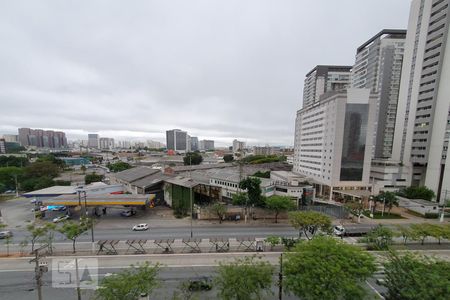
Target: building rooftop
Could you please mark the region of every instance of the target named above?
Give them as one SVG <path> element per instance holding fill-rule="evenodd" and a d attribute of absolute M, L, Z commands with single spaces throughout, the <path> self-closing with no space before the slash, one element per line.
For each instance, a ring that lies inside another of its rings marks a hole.
<path fill-rule="evenodd" d="M 146 177 L 154 174 L 160 172 L 158 169 L 153 169 L 148 167 L 142 166 L 138 167 L 136 167 L 113 174 L 111 175 L 116 178 L 130 183 Z"/>
<path fill-rule="evenodd" d="M 77 187 L 75 186 L 53 186 L 51 187 L 50 187 L 22 194 L 23 196 L 27 197 L 31 197 L 36 196 L 40 197 L 49 196 L 47 197 L 54 196 L 65 195 L 76 194 Z"/>
<path fill-rule="evenodd" d="M 188 178 L 180 176 L 178 176 L 164 180 L 168 183 L 189 188 L 195 187 L 195 186 L 199 184 L 190 178 Z"/>

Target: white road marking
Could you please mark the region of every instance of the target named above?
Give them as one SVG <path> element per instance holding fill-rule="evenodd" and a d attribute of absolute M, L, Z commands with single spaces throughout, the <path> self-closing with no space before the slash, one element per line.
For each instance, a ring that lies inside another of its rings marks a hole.
<path fill-rule="evenodd" d="M 386 298 L 382 296 L 370 283 L 366 280 L 366 284 L 381 298 L 379 299 L 383 299 L 383 300 Z"/>

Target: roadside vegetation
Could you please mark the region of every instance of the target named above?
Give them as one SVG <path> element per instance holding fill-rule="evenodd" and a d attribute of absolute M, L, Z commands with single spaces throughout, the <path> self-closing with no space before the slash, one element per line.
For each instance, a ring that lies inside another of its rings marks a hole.
<path fill-rule="evenodd" d="M 241 159 L 240 162 L 247 164 L 259 164 L 266 163 L 281 162 L 285 162 L 286 160 L 286 156 L 280 155 L 250 155 Z"/>
<path fill-rule="evenodd" d="M 128 163 L 120 161 L 119 162 L 113 163 L 109 163 L 108 162 L 107 167 L 111 172 L 115 173 L 119 172 L 132 168 L 132 166 Z"/>

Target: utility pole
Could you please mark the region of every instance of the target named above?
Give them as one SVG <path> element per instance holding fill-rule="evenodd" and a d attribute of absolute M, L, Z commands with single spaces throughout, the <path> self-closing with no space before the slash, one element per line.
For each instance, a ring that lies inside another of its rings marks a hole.
<path fill-rule="evenodd" d="M 191 216 L 190 225 L 190 237 L 193 238 L 193 210 L 192 187 L 190 184 L 190 212 Z M 191 175 L 192 163 L 192 155 L 189 155 L 189 176 L 190 182 L 192 179 Z"/>
<path fill-rule="evenodd" d="M 43 273 L 48 272 L 48 268 L 46 264 L 41 264 L 40 259 L 45 256 L 39 252 L 47 247 L 48 249 L 48 245 L 44 245 L 31 252 L 35 255 L 34 259 L 30 260 L 30 263 L 34 262 L 35 264 L 35 276 L 38 295 L 38 300 L 42 300 L 42 279 Z"/>
<path fill-rule="evenodd" d="M 444 223 L 445 209 L 447 202 L 447 196 L 448 190 L 443 191 L 445 192 L 443 200 L 441 212 L 439 221 L 442 223 L 443 221 Z"/>
<path fill-rule="evenodd" d="M 16 197 L 19 197 L 18 185 L 17 174 L 14 174 L 15 183 Z"/>
<path fill-rule="evenodd" d="M 75 269 L 76 274 L 76 278 L 77 292 L 77 299 L 80 300 L 81 300 L 81 293 L 79 275 L 78 262 L 78 258 L 75 258 L 75 263 L 76 271 Z"/>
<path fill-rule="evenodd" d="M 279 283 L 278 281 L 279 288 L 278 300 L 282 300 L 283 286 L 283 282 L 282 284 L 283 278 L 283 253 L 281 253 L 280 256 L 280 261 L 279 278 Z"/>

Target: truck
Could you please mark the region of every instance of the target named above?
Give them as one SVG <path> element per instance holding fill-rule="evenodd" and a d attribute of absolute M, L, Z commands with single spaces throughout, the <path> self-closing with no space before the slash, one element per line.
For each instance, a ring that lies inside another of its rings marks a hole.
<path fill-rule="evenodd" d="M 377 226 L 375 225 L 338 225 L 334 226 L 333 231 L 336 236 L 344 237 L 345 236 L 361 236 L 366 234 L 372 230 Z"/>

